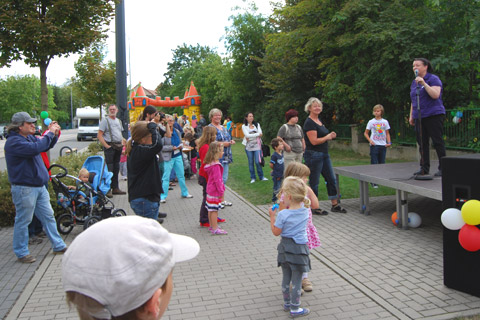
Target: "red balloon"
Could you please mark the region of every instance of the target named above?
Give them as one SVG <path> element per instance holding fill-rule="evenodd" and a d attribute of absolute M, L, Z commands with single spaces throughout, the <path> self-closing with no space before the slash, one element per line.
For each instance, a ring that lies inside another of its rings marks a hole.
<path fill-rule="evenodd" d="M 394 225 L 397 226 L 399 221 L 398 217 L 397 212 L 394 212 L 391 217 L 391 220 Z"/>
<path fill-rule="evenodd" d="M 468 251 L 473 252 L 480 250 L 480 230 L 475 226 L 465 224 L 461 229 L 459 233 L 459 241 L 461 245 L 464 249 Z"/>

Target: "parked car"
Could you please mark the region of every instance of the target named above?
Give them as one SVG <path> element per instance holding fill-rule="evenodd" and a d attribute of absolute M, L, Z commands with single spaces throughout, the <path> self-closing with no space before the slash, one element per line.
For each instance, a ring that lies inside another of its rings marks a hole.
<path fill-rule="evenodd" d="M 0 126 L 0 140 L 4 140 L 3 139 L 6 133 L 6 126 Z"/>

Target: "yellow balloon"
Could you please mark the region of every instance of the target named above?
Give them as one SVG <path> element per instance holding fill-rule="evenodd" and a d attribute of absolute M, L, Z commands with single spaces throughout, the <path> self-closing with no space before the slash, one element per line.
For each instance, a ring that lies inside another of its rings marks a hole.
<path fill-rule="evenodd" d="M 461 209 L 462 217 L 466 224 L 472 225 L 476 225 L 480 224 L 480 201 L 478 200 L 469 200 L 463 205 Z"/>

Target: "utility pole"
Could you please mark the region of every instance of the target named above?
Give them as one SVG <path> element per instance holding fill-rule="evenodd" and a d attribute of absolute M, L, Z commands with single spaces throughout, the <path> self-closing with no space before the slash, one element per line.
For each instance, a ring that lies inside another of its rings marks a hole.
<path fill-rule="evenodd" d="M 127 86 L 126 63 L 125 27 L 125 0 L 120 0 L 115 6 L 115 25 L 116 47 L 116 104 L 119 111 L 119 116 L 117 117 L 121 120 L 124 129 L 123 134 L 124 138 L 128 139 L 128 124 L 129 120 L 127 106 Z"/>
<path fill-rule="evenodd" d="M 73 87 L 71 84 L 71 129 L 73 129 L 74 128 L 73 123 L 73 96 L 72 87 Z"/>

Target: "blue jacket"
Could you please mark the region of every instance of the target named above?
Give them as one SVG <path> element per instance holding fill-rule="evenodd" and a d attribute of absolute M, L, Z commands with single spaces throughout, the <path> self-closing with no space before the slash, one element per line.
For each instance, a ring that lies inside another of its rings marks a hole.
<path fill-rule="evenodd" d="M 49 180 L 49 175 L 45 165 L 41 157 L 40 153 L 45 152 L 52 148 L 56 143 L 58 139 L 53 132 L 50 132 L 40 138 L 30 135 L 26 138 L 18 133 L 14 132 L 10 132 L 4 147 L 9 180 L 11 184 L 36 187 L 44 186 Z"/>

